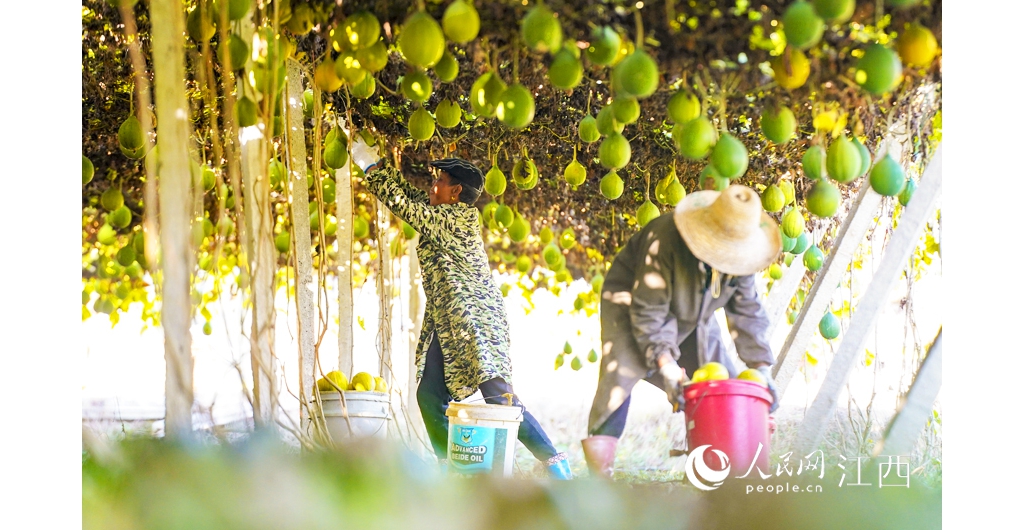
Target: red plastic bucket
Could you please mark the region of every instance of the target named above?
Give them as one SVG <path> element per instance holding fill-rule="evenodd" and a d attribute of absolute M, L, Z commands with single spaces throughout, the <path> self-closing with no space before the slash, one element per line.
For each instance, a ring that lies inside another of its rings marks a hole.
<path fill-rule="evenodd" d="M 732 476 L 741 476 L 747 473 L 756 454 L 758 468 L 767 473 L 771 472 L 769 466 L 770 440 L 769 410 L 772 399 L 768 389 L 756 383 L 742 380 L 731 379 L 693 383 L 686 386 L 683 395 L 685 402 L 684 410 L 687 426 L 687 449 L 691 452 L 704 445 L 711 445 L 704 452 L 705 463 L 712 469 L 723 469 L 722 463 L 712 450 L 723 451 L 728 458 Z M 762 446 L 758 455 L 758 443 Z"/>

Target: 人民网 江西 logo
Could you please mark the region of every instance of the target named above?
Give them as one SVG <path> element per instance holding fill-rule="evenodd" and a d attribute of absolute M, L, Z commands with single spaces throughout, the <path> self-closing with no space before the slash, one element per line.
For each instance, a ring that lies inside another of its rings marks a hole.
<path fill-rule="evenodd" d="M 718 457 L 721 468 L 717 470 L 712 470 L 705 461 L 704 454 L 712 446 L 703 444 L 688 454 L 685 464 L 685 475 L 692 484 L 700 490 L 709 491 L 718 488 L 729 475 L 731 467 L 728 456 L 722 450 L 711 449 L 712 453 Z"/>

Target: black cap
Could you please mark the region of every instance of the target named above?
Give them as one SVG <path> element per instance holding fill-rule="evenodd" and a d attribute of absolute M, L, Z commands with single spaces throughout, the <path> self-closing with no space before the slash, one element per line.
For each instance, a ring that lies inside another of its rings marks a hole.
<path fill-rule="evenodd" d="M 484 180 L 483 172 L 473 164 L 461 158 L 447 158 L 430 162 L 430 165 L 446 172 L 461 184 L 472 189 L 478 193 L 481 193 Z"/>

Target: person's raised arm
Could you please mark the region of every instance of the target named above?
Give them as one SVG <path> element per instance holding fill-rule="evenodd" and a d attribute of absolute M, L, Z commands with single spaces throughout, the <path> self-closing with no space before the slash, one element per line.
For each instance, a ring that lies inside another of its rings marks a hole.
<path fill-rule="evenodd" d="M 444 205 L 430 206 L 428 201 L 418 200 L 410 195 L 400 183 L 403 179 L 397 170 L 384 158 L 368 166 L 364 182 L 368 190 L 375 196 L 394 214 L 408 224 L 426 239 L 442 244 L 450 243 L 453 236 L 453 228 L 459 223 L 459 213 L 454 205 Z"/>

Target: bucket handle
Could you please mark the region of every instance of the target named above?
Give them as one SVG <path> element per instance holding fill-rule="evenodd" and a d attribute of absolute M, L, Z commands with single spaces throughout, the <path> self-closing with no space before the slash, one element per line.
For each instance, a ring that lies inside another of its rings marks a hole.
<path fill-rule="evenodd" d="M 516 420 L 521 420 L 524 418 L 525 406 L 521 405 L 514 405 L 513 402 L 517 399 L 514 393 L 504 393 L 499 395 L 483 396 L 482 399 L 464 400 L 463 402 L 468 403 L 478 403 L 482 400 L 487 404 L 485 400 L 489 398 L 502 397 L 506 399 L 508 404 L 507 406 L 518 406 L 520 409 L 520 413 Z"/>

